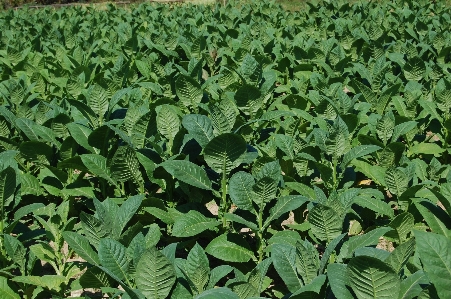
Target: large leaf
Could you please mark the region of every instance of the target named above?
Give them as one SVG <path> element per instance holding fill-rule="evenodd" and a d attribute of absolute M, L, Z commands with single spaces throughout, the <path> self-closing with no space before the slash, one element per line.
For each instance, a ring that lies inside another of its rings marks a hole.
<path fill-rule="evenodd" d="M 308 198 L 300 195 L 292 195 L 288 196 L 284 196 L 277 199 L 277 202 L 274 207 L 271 208 L 269 217 L 266 219 L 263 225 L 264 228 L 268 227 L 272 221 L 277 219 L 284 214 L 294 210 L 302 206 L 306 202 L 310 200 Z"/>
<path fill-rule="evenodd" d="M 199 212 L 194 210 L 192 210 L 182 216 L 178 217 L 175 221 L 172 232 L 172 235 L 178 237 L 189 237 L 197 235 L 206 230 L 213 229 L 221 223 L 212 218 L 208 218 L 203 215 Z"/>
<path fill-rule="evenodd" d="M 14 169 L 11 167 L 7 167 L 7 168 L 1 171 L 0 174 L 0 210 L 3 214 L 4 212 L 4 205 L 6 205 L 10 203 L 13 199 L 16 186 L 16 175 Z M 4 215 L 0 215 L 2 217 L 4 217 Z M 2 233 L 4 232 L 0 232 L 0 234 Z M 3 218 L 2 221 L 4 221 Z"/>
<path fill-rule="evenodd" d="M 246 262 L 251 259 L 255 259 L 254 255 L 249 246 L 246 240 L 240 235 L 232 233 L 228 233 L 219 236 L 212 240 L 209 244 L 205 250 L 207 253 L 217 258 L 225 261 L 234 262 Z"/>
<path fill-rule="evenodd" d="M 3 277 L 0 277 L 0 297 L 3 299 L 20 299 L 20 297 L 18 293 L 11 288 L 8 284 L 8 282 L 7 278 Z"/>
<path fill-rule="evenodd" d="M 296 260 L 296 248 L 293 246 L 285 244 L 273 244 L 271 251 L 271 255 L 273 262 L 274 267 L 286 285 L 290 292 L 294 292 L 303 286 L 303 282 L 297 273 Z"/>
<path fill-rule="evenodd" d="M 120 146 L 117 150 L 112 160 L 110 170 L 111 168 L 111 177 L 117 181 L 124 182 L 130 180 L 134 181 L 136 183 L 140 183 L 142 180 L 142 175 L 139 169 L 139 165 L 140 165 L 135 152 L 131 147 L 127 146 Z"/>
<path fill-rule="evenodd" d="M 135 281 L 138 288 L 147 299 L 155 299 L 166 298 L 170 292 L 176 280 L 176 275 L 175 268 L 165 255 L 163 255 L 160 251 L 153 247 L 146 250 L 142 255 L 136 267 Z"/>
<path fill-rule="evenodd" d="M 189 134 L 193 136 L 196 141 L 198 142 L 201 147 L 205 147 L 214 137 L 213 128 L 211 121 L 207 116 L 196 114 L 188 114 L 183 117 L 182 121 L 182 125 L 187 129 Z"/>
<path fill-rule="evenodd" d="M 331 208 L 324 205 L 318 204 L 310 211 L 308 215 L 308 219 L 311 225 L 311 229 L 313 234 L 319 239 L 328 243 L 341 234 L 343 221 L 341 217 Z"/>
<path fill-rule="evenodd" d="M 397 274 L 390 266 L 376 258 L 367 256 L 356 256 L 348 263 L 348 272 L 350 285 L 359 299 L 380 298 L 397 298 L 400 290 L 400 281 Z"/>
<path fill-rule="evenodd" d="M 197 293 L 201 293 L 205 288 L 209 280 L 210 275 L 210 271 L 209 262 L 207 257 L 203 249 L 200 245 L 196 243 L 194 247 L 190 251 L 186 260 L 185 266 L 185 270 L 191 282 L 196 289 Z"/>
<path fill-rule="evenodd" d="M 451 298 L 451 288 L 449 287 L 451 284 L 451 240 L 444 236 L 428 232 L 414 231 L 414 233 L 416 240 L 417 251 L 423 265 L 424 270 L 431 281 L 434 285 L 440 298 Z"/>
<path fill-rule="evenodd" d="M 252 203 L 254 194 L 252 188 L 255 182 L 254 177 L 250 174 L 246 172 L 241 171 L 236 173 L 230 178 L 229 182 L 228 191 L 232 202 L 236 205 L 241 209 L 248 210 L 252 211 L 254 208 Z"/>
<path fill-rule="evenodd" d="M 180 75 L 177 79 L 175 85 L 177 95 L 183 104 L 188 107 L 197 107 L 202 100 L 203 94 L 201 87 L 198 82 L 196 82 L 193 78 L 184 75 Z"/>
<path fill-rule="evenodd" d="M 245 153 L 247 149 L 246 144 L 244 140 L 240 135 L 229 133 L 225 133 L 214 138 L 205 146 L 204 151 L 204 157 L 207 164 L 215 171 L 220 174 L 226 175 L 229 174 L 232 169 L 236 167 L 237 161 L 239 161 L 240 156 Z"/>
<path fill-rule="evenodd" d="M 197 165 L 189 161 L 183 160 L 168 160 L 160 165 L 167 171 L 175 178 L 190 185 L 203 189 L 210 190 L 212 184 L 206 173 L 204 169 Z"/>
<path fill-rule="evenodd" d="M 98 253 L 99 259 L 102 266 L 103 266 L 116 275 L 119 279 L 123 280 L 128 278 L 129 265 L 129 261 L 126 255 L 126 248 L 120 243 L 114 240 L 110 239 L 101 239 L 99 244 Z"/>
<path fill-rule="evenodd" d="M 101 264 L 98 256 L 92 248 L 87 238 L 75 232 L 67 231 L 62 233 L 64 239 L 73 250 L 82 258 L 88 262 L 94 265 Z"/>

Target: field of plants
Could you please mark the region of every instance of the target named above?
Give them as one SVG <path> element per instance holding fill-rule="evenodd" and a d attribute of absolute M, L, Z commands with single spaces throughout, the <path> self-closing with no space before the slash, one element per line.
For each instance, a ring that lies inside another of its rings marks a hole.
<path fill-rule="evenodd" d="M 151 299 L 339 298 L 451 299 L 451 9 L 439 1 L 394 1 L 339 4 L 336 0 L 307 5 L 300 12 L 289 12 L 267 1 L 250 4 L 228 2 L 227 6 L 157 5 L 145 4 L 132 8 L 117 8 L 111 5 L 99 11 L 91 7 L 4 11 L 0 15 L 0 299 L 96 298 Z"/>

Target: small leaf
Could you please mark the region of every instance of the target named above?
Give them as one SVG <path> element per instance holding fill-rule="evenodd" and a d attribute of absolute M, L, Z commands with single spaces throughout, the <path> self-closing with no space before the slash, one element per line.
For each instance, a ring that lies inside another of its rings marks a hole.
<path fill-rule="evenodd" d="M 101 263 L 98 256 L 92 248 L 87 238 L 74 232 L 66 231 L 62 233 L 64 239 L 73 250 L 82 258 L 93 265 L 97 265 Z"/>

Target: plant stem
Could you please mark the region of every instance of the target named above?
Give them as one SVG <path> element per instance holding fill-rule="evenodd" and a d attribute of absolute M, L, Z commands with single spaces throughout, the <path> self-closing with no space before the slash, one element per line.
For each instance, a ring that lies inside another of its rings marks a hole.
<path fill-rule="evenodd" d="M 227 221 L 225 217 L 225 215 L 227 212 L 227 182 L 225 172 L 221 181 L 221 184 L 222 198 L 221 205 L 222 215 L 221 215 L 224 229 L 227 228 Z"/>
<path fill-rule="evenodd" d="M 259 211 L 258 220 L 259 229 L 258 234 L 258 238 L 259 246 L 258 251 L 259 259 L 259 263 L 262 262 L 263 258 L 264 241 L 263 238 L 263 225 L 262 221 L 263 215 L 263 211 L 261 210 Z"/>

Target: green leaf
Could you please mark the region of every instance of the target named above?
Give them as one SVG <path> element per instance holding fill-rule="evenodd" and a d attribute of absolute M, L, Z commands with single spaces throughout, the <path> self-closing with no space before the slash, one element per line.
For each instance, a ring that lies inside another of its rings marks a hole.
<path fill-rule="evenodd" d="M 426 72 L 426 68 L 425 63 L 423 59 L 417 56 L 411 58 L 404 66 L 403 70 L 405 78 L 410 81 L 419 81 L 424 78 L 424 76 Z"/>
<path fill-rule="evenodd" d="M 359 158 L 372 153 L 382 148 L 378 147 L 380 146 L 372 145 L 360 145 L 362 146 L 357 146 L 348 151 L 343 157 L 343 159 L 341 165 L 341 169 L 345 169 L 352 160 Z"/>
<path fill-rule="evenodd" d="M 365 256 L 359 256 L 352 258 L 348 265 L 348 272 L 350 284 L 351 287 L 359 299 L 374 298 L 374 299 L 385 298 L 397 298 L 400 290 L 400 282 L 397 274 L 390 266 L 376 258 Z"/>
<path fill-rule="evenodd" d="M 229 174 L 231 170 L 237 166 L 237 162 L 242 154 L 244 154 L 247 150 L 245 141 L 240 135 L 229 133 L 225 133 L 214 138 L 205 146 L 204 151 L 204 158 L 207 164 L 216 172 L 225 176 Z"/>
<path fill-rule="evenodd" d="M 423 142 L 415 145 L 409 148 L 409 151 L 410 155 L 421 154 L 425 154 L 438 155 L 444 152 L 445 150 L 437 144 L 435 143 L 427 143 Z"/>
<path fill-rule="evenodd" d="M 36 132 L 35 128 L 37 125 L 35 122 L 29 119 L 23 118 L 17 118 L 15 122 L 16 126 L 21 130 L 30 141 L 39 141 L 39 137 L 37 132 Z"/>
<path fill-rule="evenodd" d="M 206 289 L 211 289 L 215 287 L 218 282 L 228 274 L 233 271 L 234 268 L 228 265 L 221 265 L 212 269 L 210 274 L 210 278 L 207 286 Z"/>
<path fill-rule="evenodd" d="M 416 297 L 423 291 L 423 287 L 420 285 L 425 285 L 429 284 L 429 280 L 425 273 L 424 272 L 420 270 L 409 276 L 401 282 L 400 291 L 398 299 L 411 299 Z"/>
<path fill-rule="evenodd" d="M 46 289 L 51 290 L 58 292 L 62 289 L 61 288 L 66 281 L 66 277 L 57 275 L 44 275 L 42 276 L 17 276 L 11 279 L 12 280 L 16 282 L 32 285 L 41 287 Z"/>
<path fill-rule="evenodd" d="M 172 235 L 176 237 L 189 237 L 197 235 L 206 230 L 213 229 L 221 223 L 213 218 L 208 218 L 203 215 L 199 212 L 194 210 L 192 210 L 187 213 L 177 218 L 176 219 L 172 231 Z"/>
<path fill-rule="evenodd" d="M 250 174 L 246 172 L 241 171 L 236 173 L 230 178 L 229 182 L 228 191 L 232 202 L 236 205 L 241 209 L 247 210 L 251 211 L 254 210 L 253 204 L 253 193 L 252 188 L 255 183 L 254 177 Z"/>
<path fill-rule="evenodd" d="M 93 154 L 85 154 L 80 156 L 82 161 L 85 166 L 89 171 L 91 173 L 94 175 L 104 179 L 113 185 L 117 185 L 115 181 L 111 178 L 110 172 L 107 166 L 107 159 L 104 157 L 99 155 Z"/>
<path fill-rule="evenodd" d="M 93 131 L 89 128 L 80 124 L 76 123 L 72 122 L 74 123 L 70 123 L 66 124 L 67 129 L 69 130 L 70 134 L 75 141 L 80 145 L 91 152 L 92 153 L 97 153 L 95 149 L 89 144 L 88 140 L 89 136 L 92 132 Z"/>
<path fill-rule="evenodd" d="M 268 218 L 267 217 L 262 227 L 264 228 L 268 227 L 272 221 L 277 219 L 284 214 L 288 212 L 293 211 L 302 206 L 306 202 L 310 200 L 304 196 L 298 195 L 290 195 L 288 196 L 284 196 L 277 199 L 275 206 L 271 208 L 269 212 L 270 214 Z"/>
<path fill-rule="evenodd" d="M 3 238 L 5 250 L 8 255 L 13 261 L 15 263 L 21 267 L 21 270 L 24 270 L 26 259 L 26 250 L 23 244 L 16 238 L 10 235 L 5 234 Z"/>
<path fill-rule="evenodd" d="M 380 227 L 365 233 L 366 234 L 351 237 L 341 246 L 339 258 L 351 258 L 355 250 L 367 246 L 373 246 L 378 244 L 379 238 L 393 229 L 389 227 Z"/>
<path fill-rule="evenodd" d="M 176 273 L 174 267 L 165 255 L 163 255 L 160 251 L 153 247 L 146 250 L 141 257 L 136 268 L 135 280 L 138 288 L 144 296 L 149 299 L 153 299 L 166 298 L 169 294 L 176 280 Z"/>
<path fill-rule="evenodd" d="M 324 269 L 324 268 L 329 261 L 329 259 L 332 253 L 335 251 L 336 247 L 341 241 L 347 233 L 343 233 L 330 242 L 327 247 L 322 256 L 320 261 L 320 265 L 318 270 L 318 274 L 322 274 Z"/>
<path fill-rule="evenodd" d="M 416 248 L 427 276 L 434 285 L 440 298 L 451 298 L 451 290 L 449 287 L 451 284 L 451 240 L 443 236 L 428 232 L 414 231 L 414 233 L 416 240 Z"/>
<path fill-rule="evenodd" d="M 413 238 L 408 241 L 396 247 L 394 251 L 392 251 L 385 261 L 387 263 L 394 269 L 396 273 L 400 273 L 402 269 L 407 262 L 411 255 L 414 253 L 415 249 L 415 238 L 414 240 Z"/>
<path fill-rule="evenodd" d="M 98 254 L 101 265 L 103 266 L 116 275 L 119 279 L 123 280 L 128 278 L 129 262 L 126 256 L 126 248 L 120 243 L 114 240 L 105 238 L 100 240 L 98 251 Z"/>
<path fill-rule="evenodd" d="M 99 268 L 97 267 L 91 267 L 93 268 L 88 268 L 85 273 L 84 272 L 80 278 L 80 285 L 84 288 L 97 288 L 108 287 L 113 286 L 114 280 L 111 278 L 104 272 Z"/>
<path fill-rule="evenodd" d="M 251 85 L 242 85 L 236 92 L 234 97 L 237 105 L 243 113 L 247 115 L 251 115 L 255 114 L 260 107 L 262 103 L 260 90 L 258 88 Z"/>
<path fill-rule="evenodd" d="M 160 165 L 175 178 L 190 185 L 203 189 L 207 190 L 211 190 L 212 184 L 206 173 L 204 169 L 197 165 L 189 161 L 183 160 L 168 160 Z"/>
<path fill-rule="evenodd" d="M 176 111 L 175 107 L 166 104 L 161 106 L 160 110 L 158 111 L 156 120 L 159 133 L 172 142 L 179 130 L 181 123 Z"/>
<path fill-rule="evenodd" d="M 62 233 L 64 239 L 73 250 L 82 258 L 93 265 L 99 265 L 100 261 L 98 256 L 91 246 L 87 238 L 75 232 L 66 231 Z"/>
<path fill-rule="evenodd" d="M 231 221 L 242 224 L 249 228 L 255 232 L 259 231 L 259 229 L 257 225 L 249 221 L 238 215 L 229 213 L 225 213 L 227 214 L 224 214 L 224 218 L 225 218 L 229 221 Z"/>
<path fill-rule="evenodd" d="M 140 194 L 133 196 L 129 197 L 126 201 L 123 202 L 118 211 L 114 217 L 112 232 L 114 237 L 118 238 L 128 223 L 136 213 L 140 207 L 145 195 Z"/>
<path fill-rule="evenodd" d="M 277 147 L 281 150 L 287 155 L 290 160 L 294 160 L 295 158 L 294 153 L 294 149 L 293 145 L 294 141 L 292 137 L 287 135 L 277 134 L 275 134 L 275 143 Z"/>
<path fill-rule="evenodd" d="M 294 292 L 303 286 L 302 280 L 298 277 L 296 263 L 296 248 L 293 246 L 285 244 L 273 244 L 271 251 L 271 255 L 273 262 L 274 267 L 284 282 L 290 292 Z"/>
<path fill-rule="evenodd" d="M 318 204 L 309 212 L 308 216 L 308 220 L 311 225 L 311 231 L 319 240 L 324 241 L 328 243 L 341 234 L 343 221 L 341 217 L 331 208 L 324 205 Z"/>
<path fill-rule="evenodd" d="M 389 168 L 386 172 L 385 177 L 385 181 L 390 192 L 395 195 L 399 196 L 406 191 L 408 187 L 409 179 L 405 173 L 404 172 L 404 171 L 399 168 Z"/>
<path fill-rule="evenodd" d="M 0 297 L 3 299 L 20 299 L 20 298 L 19 294 L 12 289 L 11 288 L 8 284 L 8 282 L 7 278 L 3 277 L 0 277 Z"/>
<path fill-rule="evenodd" d="M 319 256 L 318 252 L 314 246 L 307 239 L 302 242 L 296 242 L 296 252 L 297 256 L 296 261 L 297 270 L 299 274 L 302 278 L 305 285 L 310 284 L 314 278 L 318 277 L 319 263 Z"/>
<path fill-rule="evenodd" d="M 417 122 L 415 121 L 406 121 L 408 122 L 404 122 L 395 126 L 394 129 L 392 137 L 391 142 L 397 142 L 398 139 L 402 136 L 414 129 L 417 125 Z"/>
<path fill-rule="evenodd" d="M 196 243 L 190 251 L 186 260 L 185 266 L 185 270 L 188 277 L 196 289 L 196 293 L 201 293 L 205 288 L 209 280 L 210 275 L 210 271 L 209 262 L 207 257 L 203 249 L 200 245 Z"/>
<path fill-rule="evenodd" d="M 398 215 L 391 221 L 389 225 L 394 230 L 389 232 L 385 235 L 386 237 L 395 239 L 398 243 L 402 243 L 406 240 L 414 227 L 414 219 L 413 215 L 408 212 L 405 212 Z"/>
<path fill-rule="evenodd" d="M 136 183 L 141 183 L 143 180 L 142 175 L 140 171 L 139 166 L 140 165 L 135 152 L 131 147 L 127 146 L 122 146 L 117 149 L 111 162 L 111 177 L 116 180 L 122 182 L 126 181 L 131 180 Z"/>
<path fill-rule="evenodd" d="M 196 114 L 188 114 L 183 117 L 182 121 L 182 125 L 187 129 L 189 134 L 192 135 L 203 149 L 214 137 L 213 128 L 211 121 L 207 116 Z"/>
<path fill-rule="evenodd" d="M 219 236 L 212 240 L 209 244 L 205 250 L 207 253 L 219 259 L 224 261 L 235 262 L 240 262 L 245 263 L 251 259 L 255 259 L 253 252 L 250 248 L 248 243 L 241 235 L 232 233 L 228 233 Z"/>
<path fill-rule="evenodd" d="M 7 205 L 13 200 L 16 187 L 16 174 L 13 168 L 11 167 L 7 167 L 7 168 L 1 171 L 0 174 L 0 210 L 2 213 L 1 217 L 4 217 L 4 214 L 3 214 L 5 210 L 4 206 Z M 4 233 L 0 231 L 0 234 Z M 0 221 L 4 221 L 3 219 Z"/>
<path fill-rule="evenodd" d="M 433 233 L 441 234 L 449 238 L 451 237 L 451 219 L 449 215 L 441 208 L 433 204 L 427 200 L 423 200 L 417 199 L 412 201 L 420 213 L 421 214 Z"/>
<path fill-rule="evenodd" d="M 331 289 L 336 298 L 345 299 L 354 299 L 354 297 L 346 286 L 349 285 L 349 280 L 347 268 L 347 265 L 341 264 L 332 263 L 327 266 L 327 275 Z"/>
<path fill-rule="evenodd" d="M 177 95 L 182 103 L 187 107 L 197 107 L 201 101 L 203 96 L 203 92 L 199 83 L 192 78 L 188 76 L 183 75 L 179 75 L 175 83 L 175 87 Z"/>
<path fill-rule="evenodd" d="M 197 295 L 194 299 L 240 299 L 240 297 L 229 289 L 230 288 L 221 287 L 220 288 L 216 288 L 212 289 L 206 291 L 201 294 Z"/>

